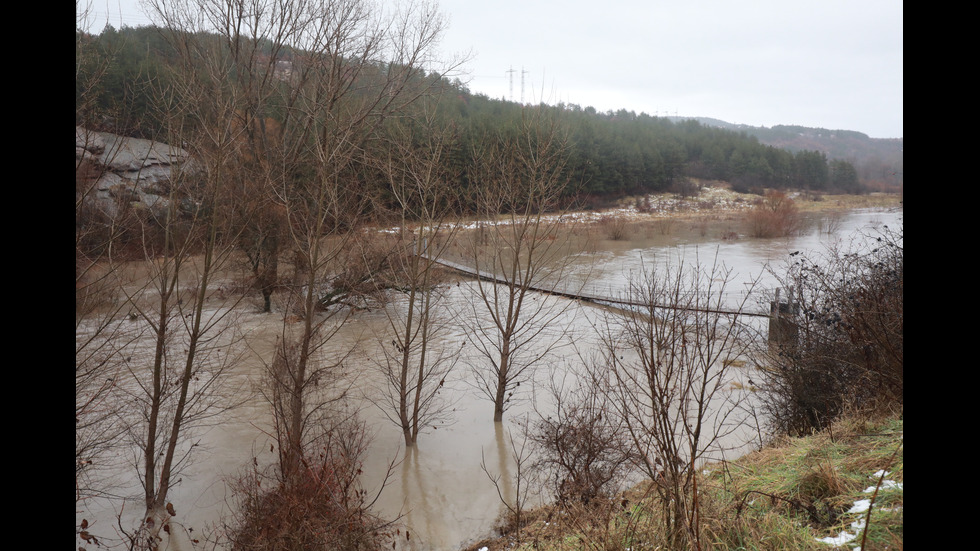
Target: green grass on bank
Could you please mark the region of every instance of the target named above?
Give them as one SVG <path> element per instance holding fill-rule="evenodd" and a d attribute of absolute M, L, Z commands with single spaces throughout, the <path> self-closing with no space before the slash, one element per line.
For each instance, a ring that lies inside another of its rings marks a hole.
<path fill-rule="evenodd" d="M 701 489 L 701 548 L 721 550 L 815 550 L 856 549 L 862 545 L 861 550 L 903 550 L 903 418 L 898 415 L 886 419 L 872 420 L 853 417 L 836 422 L 830 430 L 802 438 L 781 438 L 763 449 L 728 463 L 711 465 L 700 473 L 697 486 Z M 511 521 L 501 537 L 471 545 L 468 550 L 570 550 L 574 549 L 615 550 L 679 549 L 663 540 L 663 505 L 650 483 L 643 483 L 599 505 L 551 505 L 527 512 L 524 525 L 519 532 Z M 695 548 L 685 544 L 681 549 Z"/>

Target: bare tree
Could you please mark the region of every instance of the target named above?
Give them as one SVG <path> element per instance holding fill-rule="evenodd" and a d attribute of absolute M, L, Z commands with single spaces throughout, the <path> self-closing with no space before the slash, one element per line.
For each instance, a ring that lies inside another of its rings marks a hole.
<path fill-rule="evenodd" d="M 352 303 L 388 284 L 383 275 L 390 272 L 390 254 L 375 247 L 376 239 L 363 232 L 363 217 L 377 201 L 363 185 L 361 176 L 378 165 L 369 158 L 384 122 L 427 94 L 434 81 L 423 77 L 435 40 L 444 26 L 441 18 L 431 5 L 413 5 L 388 15 L 372 11 L 373 6 L 359 0 L 337 0 L 294 5 L 301 13 L 292 56 L 283 75 L 283 84 L 291 99 L 278 118 L 282 143 L 296 144 L 300 162 L 272 181 L 275 203 L 281 206 L 286 232 L 283 247 L 292 251 L 293 282 L 282 287 L 283 326 L 275 356 L 268 362 L 266 394 L 272 404 L 279 457 L 277 479 L 263 495 L 267 501 L 298 504 L 283 524 L 301 529 L 282 531 L 272 548 L 287 546 L 308 527 L 328 526 L 328 530 L 312 532 L 302 545 L 321 545 L 325 548 L 350 548 L 376 545 L 380 522 L 366 512 L 371 502 L 358 484 L 365 429 L 346 405 L 351 379 L 345 377 L 356 342 L 347 338 L 347 322 L 355 312 Z M 253 516 L 242 524 L 265 523 L 263 508 L 252 508 Z M 326 502 L 319 495 L 332 496 Z"/>
<path fill-rule="evenodd" d="M 137 471 L 144 490 L 145 517 L 132 539 L 135 546 L 154 548 L 175 510 L 167 497 L 195 445 L 187 440 L 195 426 L 228 405 L 215 390 L 229 361 L 233 336 L 227 308 L 209 309 L 215 278 L 237 246 L 265 255 L 254 263 L 264 294 L 271 299 L 271 285 L 283 241 L 294 250 L 298 276 L 284 298 L 284 328 L 276 356 L 268 362 L 276 387 L 270 390 L 280 436 L 282 482 L 287 484 L 307 482 L 316 458 L 306 453 L 306 445 L 329 446 L 342 422 L 318 426 L 326 407 L 316 386 L 334 378 L 347 353 L 325 354 L 349 313 L 339 307 L 351 290 L 344 260 L 357 255 L 350 249 L 365 199 L 356 183 L 365 146 L 388 116 L 425 94 L 431 83 L 423 73 L 444 23 L 434 7 L 417 3 L 385 14 L 359 0 L 322 0 L 307 2 L 188 0 L 169 2 L 150 0 L 145 5 L 165 27 L 164 33 L 174 53 L 171 80 L 153 83 L 157 114 L 166 127 L 158 143 L 181 144 L 190 154 L 176 162 L 165 200 L 140 215 L 149 286 L 125 289 L 136 322 L 152 346 L 127 364 L 134 384 L 125 388 L 138 405 L 128 430 L 141 455 Z M 270 246 L 263 236 L 269 224 L 260 221 L 254 248 L 243 247 L 236 224 L 267 212 L 271 200 L 281 213 L 271 224 L 289 232 Z M 257 208 L 242 203 L 246 183 L 265 193 Z"/>
<path fill-rule="evenodd" d="M 76 249 L 75 376 L 76 505 L 105 490 L 104 467 L 111 467 L 107 460 L 122 430 L 113 412 L 112 400 L 121 368 L 121 354 L 117 351 L 125 345 L 125 337 L 119 338 L 119 328 L 114 322 L 123 307 L 114 297 L 109 273 L 100 270 L 100 260 L 110 249 L 113 234 L 109 217 L 99 216 L 92 204 L 95 188 L 105 169 L 94 157 L 104 153 L 104 143 L 99 142 L 98 134 L 82 127 L 76 127 Z M 76 122 L 80 124 L 93 103 L 93 91 L 108 67 L 108 60 L 97 56 L 91 39 L 81 30 L 90 24 L 91 3 L 76 0 Z M 108 232 L 97 231 L 94 224 L 110 228 Z M 84 528 L 79 527 L 76 532 L 92 538 Z"/>
<path fill-rule="evenodd" d="M 306 170 L 311 127 L 307 121 L 301 120 L 308 82 L 315 75 L 310 64 L 301 68 L 294 64 L 292 46 L 301 40 L 306 22 L 312 17 L 314 4 L 290 4 L 267 0 L 249 0 L 245 2 L 228 2 L 221 0 L 194 0 L 185 2 L 184 19 L 196 11 L 206 17 L 211 31 L 230 59 L 238 105 L 233 123 L 241 130 L 239 141 L 241 170 L 234 182 L 235 192 L 242 200 L 235 203 L 235 224 L 241 228 L 238 242 L 254 278 L 253 286 L 262 294 L 264 312 L 271 312 L 273 293 L 278 289 L 280 255 L 289 245 L 284 204 L 278 194 Z"/>
<path fill-rule="evenodd" d="M 302 470 L 304 442 L 315 440 L 310 414 L 322 408 L 307 402 L 312 388 L 326 377 L 325 372 L 338 370 L 346 354 L 336 354 L 336 361 L 324 360 L 320 355 L 351 313 L 341 307 L 373 274 L 371 265 L 358 275 L 348 269 L 358 254 L 354 249 L 359 221 L 370 201 L 358 183 L 366 147 L 386 118 L 426 94 L 432 82 L 423 71 L 435 61 L 433 48 L 445 24 L 434 6 L 418 3 L 383 11 L 360 0 L 318 0 L 307 2 L 188 0 L 180 2 L 150 2 L 158 15 L 172 29 L 190 37 L 208 33 L 209 40 L 178 42 L 178 49 L 186 58 L 186 68 L 209 45 L 226 64 L 227 90 L 237 101 L 229 127 L 239 132 L 237 142 L 243 161 L 242 183 L 255 186 L 259 196 L 271 198 L 277 214 L 271 216 L 267 201 L 246 210 L 241 218 L 253 224 L 243 243 L 268 304 L 278 268 L 279 250 L 291 248 L 295 272 L 292 286 L 286 290 L 284 317 L 298 320 L 298 326 L 284 329 L 277 356 L 269 362 L 272 378 L 281 387 L 274 390 L 284 480 Z"/>
<path fill-rule="evenodd" d="M 126 382 L 120 386 L 133 406 L 124 410 L 126 431 L 138 455 L 134 469 L 142 487 L 144 514 L 135 530 L 125 529 L 135 547 L 156 549 L 170 528 L 176 509 L 170 500 L 172 490 L 196 447 L 196 430 L 236 402 L 222 391 L 223 375 L 237 359 L 239 336 L 232 318 L 236 299 L 226 300 L 215 284 L 234 253 L 236 229 L 228 223 L 234 200 L 232 181 L 240 174 L 240 127 L 234 123 L 239 103 L 233 87 L 226 86 L 230 64 L 219 45 L 172 25 L 164 35 L 178 56 L 169 79 L 150 83 L 156 117 L 162 124 L 159 136 L 142 152 L 132 152 L 139 161 L 158 156 L 169 157 L 171 169 L 169 178 L 161 184 L 162 198 L 137 210 L 135 218 L 141 238 L 138 271 L 144 282 L 133 285 L 117 270 L 118 290 L 126 297 L 130 318 L 138 334 L 131 347 L 125 350 Z"/>
<path fill-rule="evenodd" d="M 420 68 L 431 61 L 430 54 L 435 41 L 444 28 L 440 15 L 430 6 L 412 6 L 387 18 L 371 11 L 367 2 L 339 0 L 317 4 L 304 23 L 298 45 L 304 54 L 293 62 L 293 70 L 303 77 L 293 85 L 301 88 L 295 123 L 308 126 L 310 175 L 284 183 L 277 193 L 285 209 L 291 242 L 298 264 L 298 274 L 291 301 L 303 325 L 296 338 L 296 360 L 289 363 L 288 389 L 289 407 L 285 408 L 286 420 L 284 476 L 287 480 L 302 462 L 304 442 L 311 427 L 307 423 L 308 409 L 317 405 L 307 403 L 308 391 L 322 367 L 314 363 L 314 353 L 329 342 L 350 312 L 340 310 L 340 304 L 350 288 L 351 279 L 344 268 L 351 252 L 359 217 L 370 200 L 358 186 L 356 177 L 366 145 L 387 118 L 426 94 L 431 83 L 419 79 Z M 374 277 L 370 265 L 357 282 Z"/>
<path fill-rule="evenodd" d="M 752 333 L 740 315 L 749 295 L 734 300 L 727 296 L 733 275 L 715 259 L 714 263 L 685 266 L 683 262 L 668 263 L 632 275 L 627 298 L 631 306 L 619 315 L 611 313 L 603 337 L 603 356 L 592 367 L 592 382 L 606 393 L 610 410 L 622 420 L 640 457 L 639 466 L 656 485 L 664 507 L 663 516 L 672 545 L 689 545 L 700 548 L 699 490 L 696 486 L 695 470 L 709 453 L 723 451 L 724 439 L 737 428 L 738 395 L 732 392 L 731 363 L 745 353 Z"/>
<path fill-rule="evenodd" d="M 195 445 L 187 440 L 194 428 L 232 404 L 223 402 L 217 385 L 234 357 L 236 335 L 228 317 L 231 311 L 228 307 L 213 308 L 207 305 L 215 291 L 212 285 L 218 271 L 228 259 L 231 249 L 222 239 L 212 216 L 202 215 L 220 184 L 220 175 L 210 173 L 213 180 L 201 182 L 187 176 L 175 176 L 165 218 L 152 218 L 147 221 L 147 234 L 156 234 L 146 248 L 146 265 L 151 283 L 128 296 L 133 315 L 144 329 L 153 351 L 137 355 L 126 365 L 136 385 L 130 389 L 137 416 L 129 426 L 130 435 L 141 453 L 141 463 L 137 469 L 144 489 L 145 520 L 132 539 L 141 547 L 156 548 L 160 531 L 174 513 L 168 499 L 170 490 Z M 186 200 L 196 203 L 197 214 L 180 213 L 179 206 Z M 204 187 L 206 196 L 178 196 L 199 185 Z"/>
<path fill-rule="evenodd" d="M 561 332 L 554 330 L 553 323 L 561 316 L 568 304 L 548 300 L 534 293 L 557 289 L 566 266 L 564 243 L 558 230 L 567 220 L 562 220 L 561 201 L 567 185 L 564 175 L 567 146 L 558 111 L 543 105 L 524 109 L 515 129 L 508 134 L 487 137 L 475 153 L 474 192 L 482 226 L 475 235 L 467 255 L 480 275 L 476 284 L 475 315 L 489 315 L 490 323 L 474 321 L 470 328 L 470 339 L 490 365 L 474 369 L 479 388 L 494 404 L 493 421 L 500 422 L 513 394 L 521 383 L 529 380 L 535 366 L 555 345 Z"/>
<path fill-rule="evenodd" d="M 92 129 L 115 115 L 98 102 L 99 90 L 115 59 L 115 49 L 84 30 L 91 22 L 91 2 L 76 2 L 76 210 L 75 423 L 76 460 L 76 505 L 80 514 L 95 512 L 88 505 L 97 498 L 108 498 L 126 491 L 125 436 L 130 420 L 119 414 L 128 382 L 126 365 L 143 332 L 125 316 L 130 307 L 126 296 L 145 288 L 145 282 L 136 282 L 126 291 L 120 284 L 124 277 L 119 259 L 125 247 L 124 238 L 137 220 L 130 204 L 130 191 L 117 184 L 109 195 L 99 189 L 112 175 L 109 168 L 123 151 L 126 140 Z M 82 518 L 75 530 L 81 541 L 97 544 L 110 536 L 104 532 L 93 533 L 87 518 Z"/>
<path fill-rule="evenodd" d="M 437 102 L 423 100 L 414 117 L 402 119 L 390 126 L 381 168 L 387 178 L 395 209 L 399 214 L 398 254 L 393 255 L 393 288 L 401 299 L 388 302 L 385 309 L 389 330 L 380 338 L 384 356 L 380 366 L 385 382 L 383 412 L 402 429 L 406 446 L 415 445 L 420 431 L 427 426 L 436 428 L 451 422 L 447 403 L 440 399 L 446 380 L 459 358 L 458 350 L 448 350 L 441 338 L 446 335 L 451 316 L 440 309 L 442 275 L 439 260 L 452 243 L 459 226 L 459 206 L 454 187 L 459 175 L 451 173 L 447 160 L 456 142 L 453 129 L 441 124 L 436 117 Z"/>

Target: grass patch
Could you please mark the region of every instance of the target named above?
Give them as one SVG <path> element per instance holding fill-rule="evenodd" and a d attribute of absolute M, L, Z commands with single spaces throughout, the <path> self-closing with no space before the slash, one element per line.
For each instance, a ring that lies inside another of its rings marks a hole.
<path fill-rule="evenodd" d="M 903 536 L 903 456 L 902 452 L 903 420 L 899 417 L 876 422 L 857 418 L 843 419 L 827 431 L 803 438 L 784 438 L 768 447 L 715 470 L 705 480 L 705 487 L 710 488 L 711 500 L 724 506 L 713 523 L 721 549 L 766 549 L 783 548 L 806 549 L 832 549 L 820 539 L 838 537 L 843 533 L 853 536 L 852 543 L 859 544 L 864 533 L 859 524 L 867 521 L 867 514 L 856 505 L 872 499 L 870 521 L 865 549 L 901 549 Z M 886 490 L 873 494 L 879 479 L 890 481 Z M 790 540 L 805 542 L 804 546 L 790 545 Z M 777 545 L 770 539 L 778 536 L 783 542 Z"/>
<path fill-rule="evenodd" d="M 801 438 L 780 437 L 765 448 L 729 463 L 709 465 L 699 476 L 702 548 L 716 550 L 766 550 L 783 549 L 827 551 L 852 548 L 864 542 L 863 550 L 903 549 L 903 421 L 901 415 L 879 420 L 850 417 L 836 422 L 829 430 Z M 588 507 L 562 507 L 552 504 L 531 514 L 519 540 L 511 536 L 480 542 L 467 550 L 569 550 L 672 549 L 663 541 L 662 506 L 650 481 L 645 481 L 610 500 Z"/>

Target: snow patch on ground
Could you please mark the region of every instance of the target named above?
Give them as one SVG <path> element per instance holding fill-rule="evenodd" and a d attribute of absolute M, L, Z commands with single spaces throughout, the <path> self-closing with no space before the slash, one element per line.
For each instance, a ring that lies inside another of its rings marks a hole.
<path fill-rule="evenodd" d="M 752 197 L 737 193 L 723 187 L 703 187 L 697 196 L 687 197 L 671 193 L 652 194 L 629 201 L 623 206 L 595 211 L 580 211 L 541 216 L 541 220 L 547 222 L 598 222 L 604 219 L 626 219 L 631 221 L 648 220 L 681 214 L 704 214 L 712 212 L 734 212 L 747 210 L 753 206 Z M 458 224 L 458 229 L 471 230 L 490 225 L 488 221 L 478 220 Z M 381 228 L 380 232 L 396 234 L 400 231 L 399 227 Z M 495 223 L 504 225 L 510 223 L 505 217 Z"/>
<path fill-rule="evenodd" d="M 863 516 L 850 524 L 851 531 L 843 530 L 838 535 L 815 539 L 819 542 L 834 546 L 841 546 L 851 542 L 860 537 L 866 526 L 864 517 Z M 845 514 L 865 514 L 871 507 L 871 499 L 860 499 L 855 502 Z M 889 480 L 881 480 L 879 491 L 895 489 L 902 490 L 902 483 Z M 889 475 L 891 473 L 879 470 L 868 478 L 877 480 Z M 870 486 L 864 490 L 864 493 L 871 493 L 875 491 L 876 486 Z M 851 551 L 861 551 L 861 546 L 854 546 Z"/>

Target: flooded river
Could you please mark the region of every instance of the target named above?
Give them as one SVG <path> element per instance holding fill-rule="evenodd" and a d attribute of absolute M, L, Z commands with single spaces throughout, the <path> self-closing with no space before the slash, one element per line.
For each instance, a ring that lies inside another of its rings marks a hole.
<path fill-rule="evenodd" d="M 504 423 L 492 423 L 493 406 L 475 386 L 472 370 L 485 362 L 466 341 L 466 325 L 453 316 L 474 315 L 474 282 L 462 279 L 446 288 L 442 314 L 450 323 L 443 339 L 459 349 L 459 362 L 445 386 L 445 399 L 451 404 L 453 424 L 420 434 L 417 446 L 406 452 L 400 428 L 389 421 L 375 403 L 379 375 L 373 368 L 377 344 L 384 334 L 386 323 L 383 311 L 358 311 L 343 337 L 348 344 L 360 343 L 348 364 L 355 398 L 352 402 L 374 437 L 365 460 L 363 483 L 370 496 L 378 495 L 373 511 L 384 518 L 395 518 L 412 534 L 410 540 L 398 539 L 402 549 L 453 550 L 489 535 L 503 507 L 491 474 L 506 499 L 512 499 L 512 483 L 515 471 L 509 436 L 520 437 L 514 421 L 550 409 L 547 393 L 532 391 L 546 387 L 551 374 L 567 371 L 574 374 L 591 347 L 599 346 L 594 328 L 607 312 L 601 307 L 542 295 L 534 300 L 553 301 L 560 314 L 553 320 L 555 345 L 536 374 L 536 384 L 523 385 L 505 414 Z M 671 231 L 646 230 L 627 240 L 596 239 L 577 253 L 567 278 L 584 284 L 587 293 L 621 297 L 629 277 L 651 263 L 717 259 L 734 273 L 736 284 L 729 287 L 734 302 L 747 282 L 759 280 L 760 294 L 747 302 L 760 310 L 777 282 L 775 276 L 793 251 L 816 251 L 877 231 L 881 226 L 900 227 L 902 211 L 855 211 L 838 218 L 813 217 L 804 235 L 779 239 L 725 238 L 724 223 L 710 229 L 678 223 Z M 199 436 L 198 452 L 170 496 L 180 522 L 200 535 L 219 525 L 234 505 L 227 483 L 248 466 L 272 464 L 275 458 L 268 405 L 254 393 L 251 398 L 241 406 L 226 412 Z M 115 498 L 79 502 L 75 520 L 88 519 L 91 531 L 110 543 L 117 514 L 130 521 L 143 511 L 139 500 L 127 503 Z M 282 316 L 248 311 L 236 323 L 247 335 L 255 354 L 272 349 Z M 254 354 L 233 365 L 229 378 L 232 387 L 255 392 L 261 385 L 262 362 Z M 134 480 L 120 473 L 113 491 L 118 496 L 139 495 Z M 121 472 L 132 463 L 132 455 L 120 452 L 117 463 Z M 739 434 L 750 448 L 757 433 L 749 429 Z M 173 542 L 170 549 L 192 549 L 187 543 Z"/>

